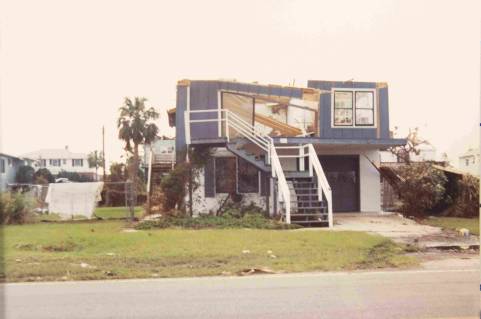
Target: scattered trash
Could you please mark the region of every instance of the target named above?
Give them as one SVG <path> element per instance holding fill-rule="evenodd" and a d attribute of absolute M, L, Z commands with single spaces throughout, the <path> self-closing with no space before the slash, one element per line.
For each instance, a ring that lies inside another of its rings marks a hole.
<path fill-rule="evenodd" d="M 467 237 L 471 236 L 470 235 L 470 231 L 469 230 L 465 228 L 460 228 L 462 229 L 457 229 L 458 232 L 460 236 Z"/>
<path fill-rule="evenodd" d="M 221 274 L 223 276 L 230 276 L 233 274 L 231 272 L 227 271 L 222 271 Z"/>
<path fill-rule="evenodd" d="M 272 250 L 268 250 L 267 253 L 268 255 L 269 253 L 269 255 L 273 253 Z"/>
<path fill-rule="evenodd" d="M 108 276 L 115 276 L 116 274 L 114 272 L 110 271 L 105 271 L 104 274 Z"/>
<path fill-rule="evenodd" d="M 128 233 L 133 233 L 138 231 L 135 229 L 124 229 L 123 232 Z"/>
<path fill-rule="evenodd" d="M 23 260 L 19 259 L 15 259 L 16 262 L 21 262 Z"/>
<path fill-rule="evenodd" d="M 242 253 L 245 254 L 250 254 L 250 250 L 242 250 Z"/>
<path fill-rule="evenodd" d="M 108 252 L 110 253 L 106 253 L 106 255 L 111 256 L 115 256 L 116 254 L 112 252 Z"/>
<path fill-rule="evenodd" d="M 150 276 L 154 277 L 158 277 L 159 275 L 155 273 Z"/>
<path fill-rule="evenodd" d="M 277 256 L 272 254 L 270 254 L 269 257 L 274 259 L 278 257 Z"/>
<path fill-rule="evenodd" d="M 93 266 L 92 266 L 87 263 L 82 262 L 81 264 L 80 262 L 80 267 L 83 268 L 93 269 L 97 267 Z"/>
<path fill-rule="evenodd" d="M 238 272 L 238 275 L 242 276 L 258 274 L 274 274 L 278 273 L 268 268 L 247 268 L 249 269 L 245 269 Z"/>
<path fill-rule="evenodd" d="M 157 220 L 161 218 L 162 216 L 162 214 L 150 214 L 152 215 L 148 215 L 141 219 L 144 221 L 148 221 Z"/>

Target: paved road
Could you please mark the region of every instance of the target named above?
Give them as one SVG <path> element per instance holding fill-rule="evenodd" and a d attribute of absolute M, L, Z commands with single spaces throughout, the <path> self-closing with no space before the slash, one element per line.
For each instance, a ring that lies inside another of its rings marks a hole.
<path fill-rule="evenodd" d="M 6 293 L 6 318 L 49 318 L 80 318 L 84 319 L 97 318 L 279 318 L 433 318 L 441 317 L 479 318 L 479 271 L 475 269 L 456 270 L 428 270 L 338 273 L 298 274 L 246 277 L 226 277 L 85 282 L 73 282 L 34 284 L 11 284 L 3 286 Z"/>

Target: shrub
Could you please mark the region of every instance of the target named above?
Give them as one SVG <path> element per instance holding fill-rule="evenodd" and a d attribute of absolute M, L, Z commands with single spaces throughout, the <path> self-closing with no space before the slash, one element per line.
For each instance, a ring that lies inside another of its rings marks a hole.
<path fill-rule="evenodd" d="M 94 179 L 90 176 L 82 175 L 76 172 L 70 172 L 62 170 L 56 177 L 57 178 L 66 178 L 70 181 L 75 182 L 92 182 L 93 180 Z"/>
<path fill-rule="evenodd" d="M 396 169 L 396 173 L 400 176 L 401 180 L 394 185 L 401 201 L 401 211 L 404 215 L 411 216 L 422 217 L 428 210 L 432 208 L 443 198 L 445 191 L 445 185 L 447 178 L 443 172 L 434 168 L 428 163 L 413 163 L 411 164 L 402 166 Z"/>
<path fill-rule="evenodd" d="M 0 196 L 0 220 L 1 224 L 22 224 L 33 220 L 33 215 L 32 211 L 33 205 L 32 201 L 22 194 L 18 193 L 2 193 Z"/>
<path fill-rule="evenodd" d="M 190 178 L 190 172 L 191 168 L 188 163 L 180 163 L 167 175 L 162 179 L 161 186 L 162 191 L 164 196 L 163 199 L 163 207 L 165 211 L 169 211 L 177 207 L 179 208 L 182 207 L 183 201 L 186 195 L 186 186 Z"/>
<path fill-rule="evenodd" d="M 443 215 L 457 217 L 479 217 L 479 179 L 471 175 L 466 175 L 456 181 L 456 193 L 454 198 L 453 203 L 449 208 L 444 211 Z"/>
<path fill-rule="evenodd" d="M 163 207 L 165 212 L 168 212 L 174 209 L 185 211 L 186 206 L 184 200 L 187 194 L 196 190 L 199 185 L 198 181 L 198 177 L 201 170 L 204 167 L 211 156 L 211 149 L 207 146 L 197 146 L 189 148 L 188 153 L 190 161 L 178 163 L 174 169 L 162 179 L 161 185 L 161 189 L 163 193 Z M 191 211 L 192 207 L 189 206 Z M 180 157 L 185 157 L 181 155 Z"/>
<path fill-rule="evenodd" d="M 33 183 L 34 179 L 35 170 L 31 166 L 25 165 L 23 165 L 19 167 L 15 178 L 17 183 L 28 184 L 29 184 Z"/>
<path fill-rule="evenodd" d="M 50 171 L 49 170 L 45 168 L 40 168 L 34 175 L 34 182 L 37 184 L 45 184 L 52 183 L 54 182 L 54 178 Z"/>
<path fill-rule="evenodd" d="M 300 228 L 300 226 L 293 224 L 287 224 L 274 220 L 266 218 L 263 215 L 250 213 L 238 218 L 228 214 L 221 216 L 204 215 L 196 218 L 190 217 L 179 217 L 165 216 L 158 220 L 141 222 L 136 225 L 136 229 L 143 229 L 162 228 L 177 227 L 197 229 L 212 228 L 222 229 L 227 228 L 240 228 L 263 229 L 293 229 Z"/>

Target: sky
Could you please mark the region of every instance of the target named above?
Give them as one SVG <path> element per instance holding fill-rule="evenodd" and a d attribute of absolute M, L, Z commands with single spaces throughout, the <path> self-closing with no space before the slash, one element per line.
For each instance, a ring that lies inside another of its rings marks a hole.
<path fill-rule="evenodd" d="M 176 84 L 179 79 L 234 79 L 238 81 L 307 86 L 307 80 L 346 80 L 384 82 L 389 83 L 390 126 L 399 128 L 398 137 L 403 137 L 410 128 L 419 127 L 421 136 L 429 140 L 439 153 L 447 152 L 453 164 L 457 164 L 457 156 L 467 148 L 479 145 L 480 91 L 481 1 L 338 1 L 227 1 L 158 1 L 84 0 L 80 1 L 52 0 L 0 0 L 0 152 L 17 155 L 45 148 L 61 148 L 68 146 L 73 152 L 89 152 L 102 147 L 101 127 L 105 125 L 106 157 L 108 161 L 119 161 L 124 153 L 122 144 L 117 137 L 116 118 L 125 96 L 144 96 L 161 114 L 158 124 L 162 135 L 174 136 L 175 131 L 168 127 L 166 110 L 175 106 Z"/>

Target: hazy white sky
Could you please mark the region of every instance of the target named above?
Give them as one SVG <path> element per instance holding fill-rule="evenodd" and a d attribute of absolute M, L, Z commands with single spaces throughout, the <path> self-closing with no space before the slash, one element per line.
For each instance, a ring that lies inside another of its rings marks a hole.
<path fill-rule="evenodd" d="M 240 81 L 281 84 L 286 85 L 294 80 L 297 86 L 306 86 L 308 79 L 329 80 L 385 81 L 389 83 L 391 128 L 397 126 L 405 132 L 410 127 L 420 127 L 421 133 L 441 152 L 447 151 L 452 159 L 468 146 L 478 146 L 480 74 L 480 33 L 481 1 L 168 1 L 96 1 L 2 0 L 0 11 L 1 25 L 0 150 L 7 153 L 20 154 L 43 148 L 61 148 L 67 145 L 75 152 L 88 152 L 101 147 L 101 127 L 105 124 L 107 160 L 118 160 L 123 152 L 116 133 L 117 110 L 125 96 L 145 96 L 161 113 L 160 134 L 173 135 L 174 131 L 168 127 L 165 110 L 175 105 L 176 81 L 183 78 L 200 79 L 234 78 Z"/>

